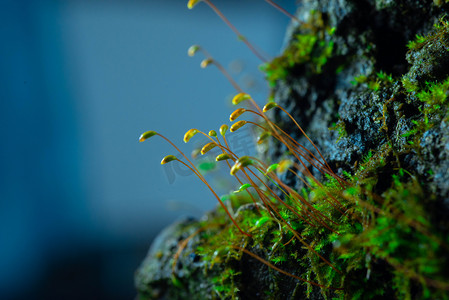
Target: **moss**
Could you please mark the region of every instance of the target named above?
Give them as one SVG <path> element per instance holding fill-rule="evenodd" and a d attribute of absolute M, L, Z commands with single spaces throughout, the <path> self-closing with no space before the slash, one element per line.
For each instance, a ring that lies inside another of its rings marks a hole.
<path fill-rule="evenodd" d="M 299 65 L 305 66 L 308 72 L 315 74 L 319 74 L 323 72 L 323 68 L 326 64 L 333 54 L 334 43 L 331 38 L 335 32 L 336 28 L 325 25 L 322 13 L 313 10 L 310 15 L 310 19 L 307 23 L 303 24 L 301 29 L 302 33 L 295 34 L 292 42 L 290 43 L 281 56 L 277 57 L 270 62 L 262 66 L 262 70 L 266 73 L 266 78 L 272 88 L 278 80 L 285 79 L 295 66 L 296 69 Z"/>
<path fill-rule="evenodd" d="M 421 102 L 418 108 L 420 112 L 419 117 L 411 121 L 414 126 L 408 131 L 401 136 L 407 138 L 407 142 L 415 149 L 419 152 L 420 148 L 420 142 L 424 134 L 434 126 L 440 123 L 442 119 L 447 121 L 448 117 L 448 103 L 447 99 L 449 94 L 449 77 L 445 80 L 438 83 L 427 83 L 426 87 L 422 89 L 416 89 L 413 91 L 416 98 Z"/>
<path fill-rule="evenodd" d="M 346 127 L 345 123 L 343 121 L 339 120 L 337 123 L 333 123 L 332 127 L 329 128 L 329 130 L 336 131 L 338 134 L 337 142 L 341 140 L 340 139 L 346 136 L 347 136 Z"/>
<path fill-rule="evenodd" d="M 336 130 L 335 139 L 353 154 L 332 161 L 340 170 L 342 181 L 328 173 L 319 180 L 305 179 L 301 193 L 288 192 L 267 175 L 260 188 L 264 198 L 243 183 L 238 191 L 221 198 L 243 231 L 250 233 L 251 237 L 243 235 L 231 221 L 222 206 L 196 225 L 199 231 L 188 230 L 196 236 L 180 255 L 180 260 L 194 254 L 202 264 L 200 270 L 212 287 L 204 299 L 291 299 L 308 297 L 314 299 L 448 299 L 449 268 L 447 231 L 434 217 L 435 204 L 442 199 L 427 183 L 435 174 L 431 168 L 425 168 L 428 177 L 420 177 L 415 166 L 421 164 L 421 142 L 425 134 L 448 118 L 449 76 L 445 66 L 448 44 L 448 23 L 442 18 L 430 33 L 419 35 L 407 45 L 409 49 L 407 57 L 411 66 L 406 74 L 396 72 L 394 76 L 370 67 L 347 69 L 354 55 L 343 64 L 337 63 L 329 67 L 329 60 L 333 58 L 335 31 L 327 25 L 327 16 L 315 11 L 308 23 L 301 26 L 283 55 L 264 66 L 270 85 L 279 84 L 279 80 L 288 81 L 299 73 L 308 78 L 326 73 L 345 78 L 345 93 L 335 89 L 339 98 L 346 93 L 358 100 L 351 110 L 334 112 L 332 131 Z M 178 276 L 169 285 L 174 290 L 196 290 L 195 281 L 183 275 L 182 268 L 173 273 Z M 315 115 L 320 113 L 314 106 L 326 102 L 319 93 L 312 94 L 315 102 L 309 105 Z M 395 5 L 395 1 L 375 1 L 378 10 L 386 10 Z M 269 166 L 269 173 L 278 171 L 283 162 Z M 290 176 L 278 174 L 294 189 Z M 254 204 L 249 194 L 251 189 L 252 196 L 266 205 Z M 281 151 L 285 162 L 292 151 Z M 347 99 L 343 106 L 348 107 L 352 104 Z M 348 83 L 354 77 L 353 86 Z M 338 148 L 333 145 L 330 152 Z"/>
<path fill-rule="evenodd" d="M 365 84 L 367 88 L 371 89 L 369 90 L 378 91 L 383 85 L 383 87 L 391 85 L 393 83 L 393 79 L 391 74 L 386 74 L 385 72 L 381 71 L 372 76 L 360 75 L 354 78 L 354 79 L 351 83 L 354 85 L 361 84 Z"/>
<path fill-rule="evenodd" d="M 393 176 L 393 185 L 382 194 L 381 204 L 372 191 L 376 183 L 375 176 L 366 176 L 368 170 L 373 171 L 370 162 L 378 161 L 371 152 L 364 160 L 357 173 L 349 178 L 349 188 L 342 188 L 336 181 L 331 179 L 322 187 L 316 187 L 308 193 L 315 208 L 337 223 L 329 225 L 332 230 L 306 223 L 298 219 L 291 209 L 282 209 L 282 216 L 312 248 L 308 249 L 302 248 L 288 227 L 264 210 L 257 211 L 253 204 L 241 204 L 250 202 L 247 197 L 239 197 L 238 220 L 242 228 L 253 234 L 252 238 L 243 237 L 228 219 L 223 210 L 219 209 L 214 218 L 204 222 L 202 226 L 219 223 L 219 229 L 204 230 L 200 235 L 200 243 L 194 251 L 203 260 L 205 273 L 216 270 L 212 279 L 213 289 L 219 299 L 238 299 L 239 291 L 246 288 L 238 285 L 242 280 L 237 280 L 245 271 L 238 267 L 238 263 L 245 254 L 230 245 L 236 245 L 254 252 L 258 252 L 278 267 L 285 270 L 295 269 L 295 275 L 324 286 L 320 291 L 324 298 L 343 299 L 370 299 L 380 296 L 395 295 L 399 298 L 410 297 L 412 287 L 418 286 L 422 291 L 421 297 L 426 300 L 425 290 L 433 297 L 440 297 L 446 299 L 443 291 L 438 289 L 438 284 L 447 288 L 444 282 L 444 273 L 448 262 L 441 263 L 441 237 L 434 236 L 428 217 L 420 202 L 424 196 L 424 192 L 415 178 L 408 175 L 402 170 Z M 272 277 L 272 290 L 269 298 L 277 299 L 279 295 L 272 291 L 286 278 L 282 274 Z M 330 194 L 345 207 L 346 214 L 342 216 L 329 200 Z M 309 283 L 304 284 L 305 293 L 309 295 L 317 288 Z M 324 263 L 317 253 L 330 260 L 335 269 Z M 394 285 L 390 287 L 385 273 L 390 274 Z M 183 283 L 179 282 L 172 288 L 185 288 Z M 328 287 L 345 287 L 344 292 Z M 296 205 L 292 198 L 290 205 Z"/>
<path fill-rule="evenodd" d="M 438 81 L 445 79 L 446 71 L 449 66 L 449 22 L 443 17 L 436 22 L 432 31 L 426 35 L 417 35 L 415 39 L 407 43 L 409 50 L 407 54 L 407 59 L 412 66 L 407 74 L 405 74 L 402 81 L 407 91 L 412 92 L 419 88 L 424 88 L 425 83 Z"/>

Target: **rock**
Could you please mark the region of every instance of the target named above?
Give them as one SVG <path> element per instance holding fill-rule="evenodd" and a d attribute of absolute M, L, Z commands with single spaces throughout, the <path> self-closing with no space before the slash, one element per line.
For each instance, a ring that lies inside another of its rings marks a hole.
<path fill-rule="evenodd" d="M 321 187 L 309 188 L 310 184 L 287 172 L 278 176 L 290 188 L 308 193 L 305 199 L 329 219 L 338 216 L 339 225 L 323 222 L 317 227 L 300 220 L 291 208 L 278 213 L 237 195 L 228 202 L 236 209 L 235 221 L 251 232 L 252 238 L 243 237 L 220 207 L 202 220 L 176 223 L 160 234 L 136 275 L 136 285 L 141 299 L 295 299 L 356 298 L 360 299 L 447 298 L 449 277 L 448 239 L 449 227 L 449 82 L 449 22 L 442 18 L 448 11 L 449 1 L 388 0 L 305 0 L 298 4 L 297 18 L 304 24 L 292 23 L 287 32 L 287 41 L 283 55 L 263 67 L 273 88 L 273 99 L 290 113 L 316 145 L 330 166 L 342 177 L 349 177 L 347 187 L 329 184 L 327 195 Z M 293 138 L 319 158 L 317 151 L 283 110 L 273 109 L 270 113 L 275 122 Z M 277 162 L 287 156 L 287 145 L 272 139 L 264 156 L 270 161 Z M 342 216 L 328 199 L 350 199 L 354 195 L 356 204 L 343 204 L 345 210 L 361 217 L 357 220 Z M 320 182 L 330 180 L 305 160 L 307 167 Z M 274 193 L 272 202 L 293 201 L 280 191 Z M 178 258 L 174 259 L 182 241 L 186 241 Z"/>

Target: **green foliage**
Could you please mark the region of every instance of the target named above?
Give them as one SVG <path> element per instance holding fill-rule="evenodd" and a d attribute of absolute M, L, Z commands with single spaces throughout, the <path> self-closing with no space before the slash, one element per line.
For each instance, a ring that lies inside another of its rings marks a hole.
<path fill-rule="evenodd" d="M 426 113 L 431 114 L 439 111 L 442 105 L 446 104 L 447 99 L 449 94 L 449 77 L 442 82 L 438 83 L 427 83 L 427 88 L 421 91 L 417 94 L 418 99 L 425 104 Z"/>
<path fill-rule="evenodd" d="M 391 74 L 388 74 L 382 71 L 381 71 L 377 73 L 376 74 L 377 78 L 381 81 L 387 83 L 391 83 L 389 84 L 393 83 L 393 78 Z"/>
<path fill-rule="evenodd" d="M 323 68 L 326 64 L 333 54 L 334 44 L 332 37 L 336 29 L 328 27 L 323 24 L 323 20 L 321 14 L 317 12 L 311 12 L 311 19 L 308 24 L 303 25 L 303 33 L 295 35 L 294 39 L 281 56 L 277 57 L 270 62 L 265 64 L 260 68 L 266 73 L 266 77 L 272 88 L 277 80 L 285 79 L 293 67 L 300 65 L 307 65 L 309 71 L 315 74 L 319 74 L 323 72 Z"/>
<path fill-rule="evenodd" d="M 402 77 L 402 84 L 407 93 L 408 102 L 414 101 L 418 100 L 421 104 L 417 107 L 421 113 L 419 117 L 412 120 L 408 131 L 401 135 L 406 138 L 411 148 L 420 153 L 420 144 L 423 134 L 434 126 L 443 119 L 447 120 L 449 116 L 448 103 L 447 99 L 449 94 L 449 78 L 435 82 L 428 82 L 418 85 L 417 81 L 411 81 L 411 74 L 407 74 Z M 449 35 L 449 22 L 443 16 L 434 26 L 434 30 L 425 36 L 417 35 L 416 38 L 408 43 L 409 51 L 418 51 L 427 45 L 442 43 L 447 44 L 447 40 Z"/>
<path fill-rule="evenodd" d="M 386 74 L 385 72 L 381 71 L 372 76 L 360 75 L 356 77 L 355 77 L 353 81 L 350 82 L 354 85 L 361 84 L 365 84 L 368 88 L 374 91 L 378 91 L 382 86 L 387 86 L 392 84 L 393 83 L 393 79 L 391 74 Z"/>
<path fill-rule="evenodd" d="M 416 34 L 415 39 L 411 41 L 408 42 L 407 47 L 411 50 L 417 50 L 423 46 L 426 42 L 426 37 L 422 36 L 423 35 Z"/>
<path fill-rule="evenodd" d="M 446 80 L 436 83 L 427 83 L 424 89 L 415 89 L 416 96 L 422 104 L 419 108 L 421 112 L 421 117 L 411 121 L 413 125 L 412 129 L 403 134 L 402 136 L 407 138 L 409 144 L 415 147 L 419 152 L 420 141 L 424 133 L 430 129 L 442 118 L 447 118 L 448 111 L 449 81 L 449 76 Z"/>
<path fill-rule="evenodd" d="M 336 123 L 333 123 L 333 126 L 329 128 L 329 130 L 336 131 L 337 131 L 338 135 L 337 142 L 341 140 L 340 139 L 346 136 L 347 136 L 346 127 L 345 123 L 341 120 Z"/>
<path fill-rule="evenodd" d="M 438 39 L 442 37 L 442 35 L 449 33 L 449 21 L 447 21 L 443 16 L 434 26 L 435 30 L 428 35 L 425 36 L 417 34 L 414 40 L 408 42 L 407 46 L 409 50 L 413 50 L 415 51 L 419 50 L 429 43 L 434 42 Z"/>
<path fill-rule="evenodd" d="M 405 75 L 404 75 L 401 80 L 402 84 L 406 91 L 410 93 L 415 91 L 419 88 L 418 87 L 416 83 L 412 83 L 409 78 Z"/>

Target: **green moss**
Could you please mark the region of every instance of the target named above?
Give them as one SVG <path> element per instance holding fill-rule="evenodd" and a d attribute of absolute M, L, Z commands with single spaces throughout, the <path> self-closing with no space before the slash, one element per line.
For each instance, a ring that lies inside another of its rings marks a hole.
<path fill-rule="evenodd" d="M 447 104 L 447 100 L 449 93 L 449 76 L 447 79 L 439 83 L 428 83 L 425 89 L 420 91 L 417 96 L 420 101 L 424 103 L 424 107 L 423 108 L 426 114 L 433 114 L 439 112 L 441 108 Z"/>
<path fill-rule="evenodd" d="M 327 287 L 345 287 L 344 291 L 321 287 L 321 292 L 325 299 L 369 299 L 394 294 L 399 298 L 411 298 L 411 289 L 418 286 L 422 292 L 418 298 L 429 299 L 434 297 L 447 298 L 440 286 L 446 288 L 444 273 L 448 262 L 442 263 L 442 237 L 436 236 L 423 206 L 422 199 L 427 197 L 416 179 L 401 169 L 392 176 L 392 186 L 383 193 L 379 199 L 372 191 L 377 182 L 376 169 L 385 167 L 385 157 L 390 153 L 387 149 L 375 153 L 370 151 L 363 159 L 355 176 L 348 175 L 349 186 L 344 188 L 331 176 L 324 185 L 313 184 L 312 188 L 307 190 L 308 198 L 315 208 L 335 223 L 327 222 L 328 228 L 310 225 L 296 216 L 292 209 L 280 208 L 280 215 L 286 222 L 270 215 L 265 209 L 256 210 L 245 197 L 239 198 L 245 204 L 240 207 L 237 219 L 242 228 L 252 234 L 252 238 L 243 237 L 227 218 L 223 210 L 218 210 L 219 215 L 216 221 L 222 224 L 219 231 L 212 234 L 203 233 L 203 245 L 196 251 L 207 264 L 206 270 L 219 266 L 224 275 L 214 277 L 213 281 L 215 293 L 222 299 L 235 299 L 240 287 L 236 283 L 236 277 L 242 275 L 228 262 L 240 260 L 245 254 L 229 245 L 252 249 L 264 249 L 262 253 L 275 265 L 283 270 L 295 268 L 297 276 Z M 303 247 L 286 224 L 291 226 L 311 248 Z M 290 197 L 286 202 L 301 211 L 301 206 Z M 392 285 L 386 285 L 385 274 L 391 274 Z M 317 252 L 332 263 L 334 268 L 323 262 Z M 307 293 L 312 293 L 314 286 L 305 282 Z M 338 201 L 346 213 L 342 215 L 335 205 Z M 283 274 L 274 281 L 282 280 Z M 387 264 L 379 265 L 380 260 Z M 210 224 L 210 219 L 205 225 Z"/>
<path fill-rule="evenodd" d="M 433 195 L 423 189 L 417 178 L 400 168 L 399 155 L 407 154 L 412 149 L 418 149 L 422 135 L 448 115 L 449 78 L 425 84 L 412 79 L 409 73 L 400 78 L 404 89 L 400 89 L 400 81 L 383 71 L 356 76 L 353 84 L 370 90 L 370 95 L 380 98 L 376 105 L 381 109 L 384 121 L 383 139 L 387 140 L 376 148 L 365 152 L 360 160 L 353 166 L 354 173 L 343 172 L 346 177 L 344 184 L 327 174 L 322 182 L 310 180 L 307 187 L 301 191 L 307 206 L 293 193 L 286 193 L 268 176 L 265 180 L 276 193 L 283 194 L 284 205 L 264 186 L 260 187 L 271 207 L 270 211 L 261 205 L 255 205 L 248 193 L 251 189 L 249 184 L 242 184 L 237 192 L 221 198 L 233 214 L 240 227 L 253 237 L 243 236 L 220 206 L 212 217 L 201 223 L 202 231 L 198 234 L 200 242 L 193 251 L 201 257 L 204 273 L 211 274 L 214 296 L 223 299 L 237 299 L 239 291 L 246 287 L 239 285 L 242 276 L 247 276 L 251 270 L 243 270 L 239 264 L 246 253 L 240 249 L 246 249 L 277 268 L 299 277 L 297 288 L 309 296 L 318 290 L 325 299 L 370 299 L 377 298 L 422 299 L 448 299 L 447 271 L 449 262 L 444 259 L 446 248 L 444 238 L 432 224 L 425 206 L 435 200 Z M 310 77 L 323 72 L 334 51 L 333 36 L 335 29 L 325 26 L 321 13 L 312 13 L 312 18 L 300 30 L 283 54 L 263 67 L 272 86 L 279 80 L 284 79 L 296 68 L 303 68 Z M 416 109 L 416 115 L 409 125 L 410 130 L 402 134 L 410 146 L 406 149 L 396 150 L 389 132 L 399 133 L 398 128 L 388 131 L 386 124 L 386 103 L 392 102 L 394 117 L 400 118 L 401 105 L 406 103 Z M 417 35 L 415 40 L 408 43 L 409 54 L 418 51 L 448 34 L 449 23 L 441 19 L 432 33 L 426 36 Z M 287 277 L 271 267 L 267 295 L 275 298 L 280 285 Z M 329 128 L 338 132 L 338 140 L 348 135 L 343 120 Z M 185 281 L 178 279 L 172 282 L 173 288 L 184 288 Z M 271 164 L 269 172 L 274 172 L 279 164 Z M 260 195 L 253 192 L 252 196 L 260 202 Z M 391 1 L 377 1 L 377 3 L 394 3 Z M 391 99 L 383 99 L 388 92 Z M 404 103 L 395 102 L 396 96 Z"/>
<path fill-rule="evenodd" d="M 410 93 L 415 91 L 419 88 L 418 87 L 417 83 L 413 83 L 406 75 L 404 75 L 401 80 L 402 84 L 406 91 Z"/>
<path fill-rule="evenodd" d="M 293 40 L 281 56 L 277 57 L 270 62 L 265 64 L 260 68 L 266 73 L 266 77 L 271 87 L 275 86 L 276 81 L 286 78 L 291 71 L 293 67 L 297 67 L 300 65 L 307 65 L 308 72 L 315 74 L 319 74 L 323 72 L 323 68 L 326 64 L 333 54 L 334 43 L 332 37 L 336 29 L 325 25 L 321 13 L 317 12 L 312 12 L 309 22 L 301 26 L 301 30 L 303 33 L 295 35 Z"/>
<path fill-rule="evenodd" d="M 433 43 L 442 38 L 444 35 L 449 33 L 449 21 L 447 21 L 443 16 L 434 26 L 434 31 L 429 34 L 425 36 L 417 34 L 414 40 L 408 42 L 407 47 L 411 50 L 419 50 L 421 49 L 430 43 Z"/>
<path fill-rule="evenodd" d="M 402 136 L 407 138 L 408 143 L 414 147 L 415 149 L 419 151 L 420 142 L 424 133 L 441 121 L 441 119 L 447 119 L 448 115 L 448 101 L 447 101 L 449 93 L 449 77 L 445 80 L 438 83 L 427 83 L 425 89 L 415 89 L 414 93 L 419 101 L 421 102 L 418 108 L 421 114 L 417 119 L 411 121 L 413 125 L 412 129 L 403 134 Z"/>
<path fill-rule="evenodd" d="M 406 93 L 406 99 L 408 103 L 416 103 L 416 107 L 420 113 L 417 117 L 411 120 L 411 129 L 401 135 L 406 138 L 411 148 L 420 154 L 420 143 L 424 133 L 443 120 L 448 120 L 448 109 L 449 77 L 438 78 L 430 82 L 423 82 L 416 79 L 424 75 L 421 70 L 433 69 L 438 62 L 431 58 L 424 48 L 429 47 L 433 47 L 436 45 L 441 45 L 431 51 L 437 52 L 448 51 L 449 27 L 449 22 L 442 17 L 434 26 L 434 29 L 426 36 L 419 35 L 412 41 L 408 42 L 409 56 L 414 58 L 411 60 L 414 64 L 409 72 L 402 77 L 402 85 L 405 89 Z"/>
<path fill-rule="evenodd" d="M 416 35 L 414 40 L 408 42 L 407 46 L 409 50 L 417 50 L 423 47 L 427 41 L 427 38 L 421 35 L 417 34 Z"/>
<path fill-rule="evenodd" d="M 381 71 L 371 76 L 361 75 L 355 77 L 353 81 L 350 82 L 354 85 L 360 84 L 364 85 L 371 90 L 376 91 L 377 91 L 382 87 L 390 86 L 393 83 L 393 79 L 391 74 L 386 74 L 385 72 Z"/>

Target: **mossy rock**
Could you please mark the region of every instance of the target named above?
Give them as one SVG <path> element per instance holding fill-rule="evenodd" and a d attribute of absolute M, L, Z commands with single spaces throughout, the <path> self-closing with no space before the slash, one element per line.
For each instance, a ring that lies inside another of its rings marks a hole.
<path fill-rule="evenodd" d="M 305 165 L 322 183 L 302 181 L 288 171 L 279 175 L 280 179 L 299 194 L 276 195 L 286 203 L 275 214 L 243 195 L 246 191 L 231 195 L 225 202 L 234 212 L 235 220 L 252 238 L 242 235 L 220 206 L 200 220 L 189 220 L 172 225 L 159 236 L 136 274 L 136 284 L 140 299 L 449 299 L 449 284 L 449 114 L 449 23 L 446 18 L 449 7 L 448 1 L 322 0 L 301 2 L 296 16 L 305 23 L 292 23 L 287 32 L 289 41 L 283 54 L 263 67 L 273 88 L 271 99 L 285 107 L 313 140 L 330 166 L 340 177 L 325 176 L 305 161 Z M 272 117 L 278 125 L 312 153 L 316 151 L 289 117 L 280 110 L 273 110 Z M 272 139 L 262 154 L 266 161 L 278 162 L 288 155 L 288 146 Z M 301 219 L 294 208 L 300 196 L 313 205 L 296 211 L 317 210 L 327 222 Z M 281 201 L 272 198 L 273 205 L 279 205 Z"/>

